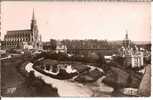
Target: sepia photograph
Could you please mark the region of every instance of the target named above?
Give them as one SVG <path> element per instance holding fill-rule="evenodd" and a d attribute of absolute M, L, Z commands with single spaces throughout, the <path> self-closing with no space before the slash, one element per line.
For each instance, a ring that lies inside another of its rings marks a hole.
<path fill-rule="evenodd" d="M 1 87 L 0 91 L 2 97 L 150 97 L 151 95 L 151 0 L 100 0 L 96 1 L 92 0 L 72 1 L 74 0 L 62 1 L 47 0 L 33 1 L 22 1 L 18 0 L 14 1 L 10 0 L 1 0 L 0 4 L 0 73 Z"/>

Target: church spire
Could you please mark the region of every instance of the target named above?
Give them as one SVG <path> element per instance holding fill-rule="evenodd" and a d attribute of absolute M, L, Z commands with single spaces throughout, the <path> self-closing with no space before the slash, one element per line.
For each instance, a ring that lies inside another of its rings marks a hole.
<path fill-rule="evenodd" d="M 35 20 L 34 8 L 33 7 L 32 19 L 33 20 Z"/>
<path fill-rule="evenodd" d="M 31 23 L 31 30 L 35 30 L 37 27 L 37 23 L 35 17 L 34 8 L 33 10 Z"/>

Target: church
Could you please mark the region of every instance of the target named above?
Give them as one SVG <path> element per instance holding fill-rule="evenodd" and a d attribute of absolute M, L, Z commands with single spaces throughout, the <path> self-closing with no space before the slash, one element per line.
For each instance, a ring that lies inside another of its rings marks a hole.
<path fill-rule="evenodd" d="M 41 35 L 37 33 L 39 33 L 36 19 L 35 18 L 34 9 L 33 12 L 31 23 L 31 27 L 30 29 L 18 30 L 11 30 L 7 31 L 6 35 L 4 37 L 4 41 L 5 43 L 4 48 L 7 49 L 12 49 L 10 48 L 17 49 L 24 49 L 24 45 L 26 44 L 27 45 L 32 46 L 33 49 L 40 49 L 41 47 Z"/>
<path fill-rule="evenodd" d="M 123 45 L 121 49 L 119 50 L 121 50 L 120 53 L 123 58 L 125 58 L 125 65 L 129 67 L 134 68 L 138 67 L 139 68 L 143 66 L 144 65 L 144 61 L 143 58 L 144 60 L 144 55 L 142 50 L 139 49 L 141 48 L 138 48 L 135 44 L 134 45 L 128 37 L 128 35 L 126 32 L 125 39 L 123 41 Z"/>

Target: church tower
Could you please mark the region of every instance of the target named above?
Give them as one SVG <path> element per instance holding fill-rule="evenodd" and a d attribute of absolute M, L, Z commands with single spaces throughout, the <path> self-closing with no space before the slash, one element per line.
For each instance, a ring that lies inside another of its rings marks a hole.
<path fill-rule="evenodd" d="M 125 48 L 129 48 L 131 46 L 131 42 L 129 38 L 128 37 L 128 31 L 126 29 L 125 39 L 123 41 L 123 45 Z"/>
<path fill-rule="evenodd" d="M 39 46 L 39 38 L 38 31 L 37 22 L 35 17 L 34 8 L 33 11 L 31 23 L 32 39 L 32 43 L 34 48 L 38 48 Z"/>
<path fill-rule="evenodd" d="M 35 18 L 34 9 L 33 10 L 33 11 L 31 23 L 31 29 L 33 32 L 37 32 L 38 31 L 37 22 Z"/>

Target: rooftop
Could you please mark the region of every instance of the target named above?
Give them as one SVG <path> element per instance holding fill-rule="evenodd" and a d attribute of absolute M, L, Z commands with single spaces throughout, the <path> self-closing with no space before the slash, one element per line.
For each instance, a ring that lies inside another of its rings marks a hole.
<path fill-rule="evenodd" d="M 7 34 L 5 35 L 10 35 L 19 34 L 25 33 L 29 33 L 33 32 L 29 29 L 25 30 L 13 30 L 7 31 Z"/>

